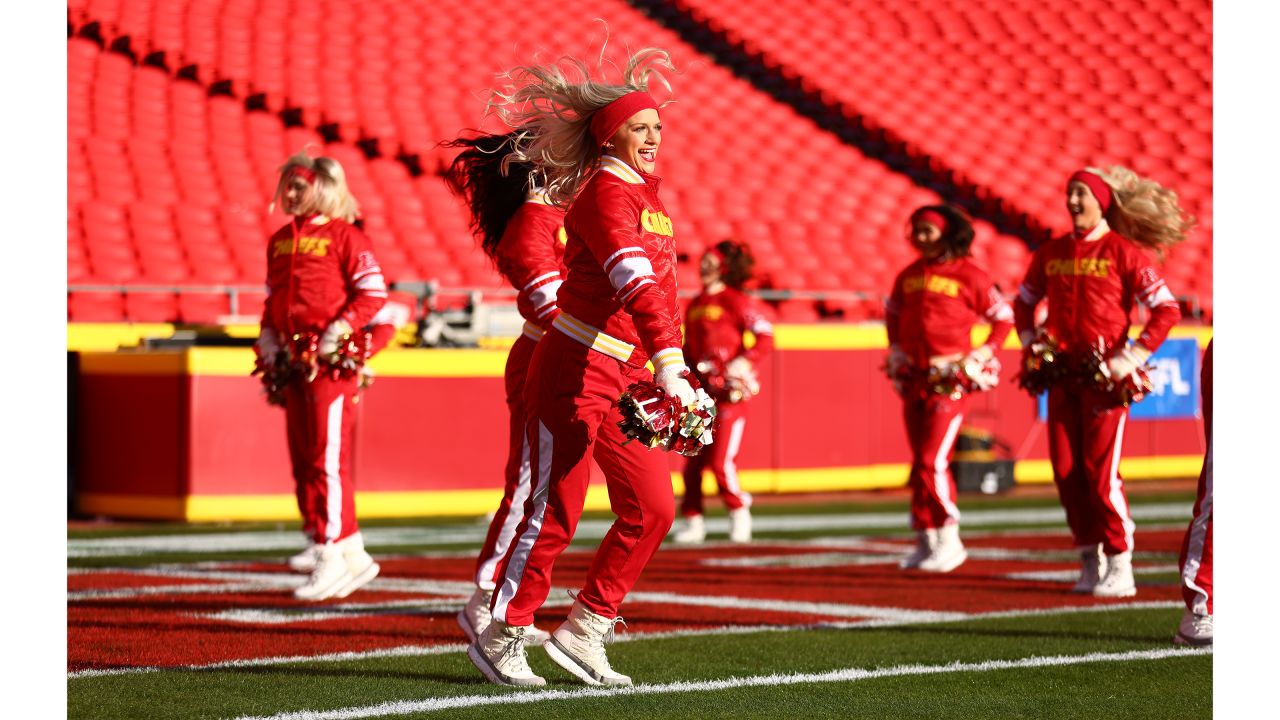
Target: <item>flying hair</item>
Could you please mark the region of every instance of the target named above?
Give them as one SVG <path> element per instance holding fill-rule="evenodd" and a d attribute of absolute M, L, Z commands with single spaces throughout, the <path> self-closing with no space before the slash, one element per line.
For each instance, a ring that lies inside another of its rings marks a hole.
<path fill-rule="evenodd" d="M 669 96 L 671 88 L 664 72 L 676 72 L 667 51 L 654 47 L 644 48 L 631 55 L 621 69 L 619 83 L 604 80 L 609 68 L 619 69 L 605 59 L 603 44 L 594 71 L 584 62 L 566 55 L 552 63 L 517 66 L 501 75 L 511 81 L 506 86 L 492 91 L 487 110 L 514 128 L 521 128 L 515 145 L 504 157 L 504 166 L 522 162 L 529 163 L 552 204 L 566 209 L 582 186 L 597 169 L 603 148 L 590 135 L 590 120 L 595 112 L 631 92 L 661 89 Z"/>
<path fill-rule="evenodd" d="M 523 131 L 514 130 L 505 134 L 476 133 L 443 143 L 444 148 L 462 148 L 443 175 L 451 190 L 466 202 L 470 217 L 470 226 L 486 255 L 493 259 L 509 221 L 526 200 L 529 193 L 535 189 L 532 183 L 533 164 L 523 161 L 510 161 L 506 156 L 515 149 Z"/>
<path fill-rule="evenodd" d="M 1177 193 L 1118 164 L 1104 169 L 1090 167 L 1085 170 L 1099 175 L 1112 190 L 1113 202 L 1106 215 L 1109 226 L 1118 233 L 1153 251 L 1162 262 L 1168 250 L 1185 240 L 1188 233 L 1195 225 L 1195 219 L 1179 206 Z"/>

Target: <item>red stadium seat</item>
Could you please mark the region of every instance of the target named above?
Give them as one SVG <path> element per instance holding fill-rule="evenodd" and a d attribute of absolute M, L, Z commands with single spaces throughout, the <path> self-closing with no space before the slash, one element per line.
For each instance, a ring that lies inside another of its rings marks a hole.
<path fill-rule="evenodd" d="M 125 319 L 131 322 L 175 322 L 178 318 L 176 295 L 170 292 L 156 292 L 132 291 L 124 294 L 123 314 Z"/>
<path fill-rule="evenodd" d="M 68 320 L 76 322 L 119 322 L 124 316 L 124 302 L 121 294 L 117 292 L 69 292 L 68 297 Z"/>
<path fill-rule="evenodd" d="M 183 323 L 192 324 L 216 324 L 225 316 L 229 314 L 229 300 L 226 294 L 220 293 L 184 292 L 177 295 L 178 316 Z"/>

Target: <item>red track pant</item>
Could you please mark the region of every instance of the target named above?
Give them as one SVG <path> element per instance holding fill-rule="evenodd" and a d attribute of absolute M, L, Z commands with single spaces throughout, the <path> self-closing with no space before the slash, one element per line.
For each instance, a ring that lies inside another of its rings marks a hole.
<path fill-rule="evenodd" d="M 358 390 L 358 378 L 333 380 L 319 375 L 313 382 L 296 381 L 285 388 L 285 406 L 290 454 L 298 504 L 304 526 L 314 542 L 320 544 L 342 540 L 359 530 L 355 516 L 352 444 L 356 420 L 355 401 Z"/>
<path fill-rule="evenodd" d="M 699 454 L 687 459 L 684 471 L 684 484 L 685 490 L 682 505 L 682 514 L 686 516 L 703 514 L 702 474 L 709 469 L 713 474 L 725 505 L 728 509 L 733 510 L 751 506 L 751 495 L 742 490 L 739 482 L 736 464 L 736 458 L 740 449 L 747 415 L 747 403 L 717 403 L 712 445 Z"/>
<path fill-rule="evenodd" d="M 1048 399 L 1048 427 L 1050 456 L 1057 488 L 1075 544 L 1079 547 L 1101 544 L 1107 556 L 1133 550 L 1134 527 L 1119 470 L 1121 452 L 1128 410 L 1114 402 L 1110 395 L 1092 387 L 1076 383 L 1064 383 L 1050 389 Z"/>
<path fill-rule="evenodd" d="M 956 504 L 956 484 L 949 465 L 963 417 L 967 399 L 964 395 L 958 400 L 932 392 L 909 391 L 904 400 L 904 418 L 912 454 L 912 463 L 909 479 L 911 493 L 910 526 L 916 530 L 934 529 L 959 522 L 960 513 Z"/>
<path fill-rule="evenodd" d="M 505 382 L 506 400 L 509 411 L 509 444 L 508 457 L 504 472 L 504 496 L 490 524 L 486 538 L 477 560 L 475 581 L 482 589 L 491 590 L 495 587 L 495 577 L 499 563 L 509 548 L 517 527 L 524 518 L 525 505 L 530 489 L 529 448 L 525 431 L 526 415 L 523 394 L 527 373 L 537 342 L 522 334 L 516 340 L 509 353 L 505 368 Z"/>
<path fill-rule="evenodd" d="M 1212 344 L 1205 353 L 1201 377 L 1202 381 L 1202 406 L 1205 422 L 1206 452 L 1198 484 L 1197 497 L 1191 521 L 1181 547 L 1179 564 L 1181 569 L 1182 595 L 1187 608 L 1196 614 L 1213 615 L 1212 573 L 1213 541 L 1213 447 L 1212 424 Z"/>
<path fill-rule="evenodd" d="M 611 506 L 617 518 L 600 544 L 578 598 L 590 611 L 612 618 L 671 527 L 674 517 L 674 500 L 665 453 L 634 443 L 624 444 L 616 401 L 629 383 L 651 379 L 651 374 L 589 349 L 553 329 L 538 343 L 527 380 L 528 434 L 533 483 L 514 542 L 499 567 L 492 608 L 493 617 L 513 625 L 528 625 L 549 594 L 553 564 L 572 539 L 585 502 L 593 455 L 605 475 Z"/>

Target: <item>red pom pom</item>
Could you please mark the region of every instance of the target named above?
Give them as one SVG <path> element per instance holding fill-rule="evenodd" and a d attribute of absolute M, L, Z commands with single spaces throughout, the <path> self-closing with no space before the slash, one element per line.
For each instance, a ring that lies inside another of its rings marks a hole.
<path fill-rule="evenodd" d="M 618 425 L 626 437 L 640 442 L 650 449 L 657 447 L 689 456 L 697 455 L 701 449 L 712 442 L 712 425 L 715 415 L 715 403 L 705 391 L 690 377 L 698 398 L 694 405 L 683 407 L 677 398 L 670 396 L 655 383 L 646 381 L 634 383 L 628 387 L 619 400 L 618 405 L 623 418 Z"/>

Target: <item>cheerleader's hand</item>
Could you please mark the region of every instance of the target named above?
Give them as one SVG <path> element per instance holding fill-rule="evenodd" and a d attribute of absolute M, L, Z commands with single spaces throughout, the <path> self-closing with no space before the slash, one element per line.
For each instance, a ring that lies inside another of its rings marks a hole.
<path fill-rule="evenodd" d="M 668 395 L 677 398 L 683 407 L 687 407 L 697 402 L 697 396 L 692 386 L 686 378 L 690 371 L 687 366 L 679 365 L 662 370 L 655 377 L 655 381 Z"/>
<path fill-rule="evenodd" d="M 989 391 L 998 385 L 1000 366 L 999 362 L 995 360 L 993 351 L 988 345 L 982 345 L 970 351 L 960 362 L 962 372 L 969 380 L 975 389 L 981 391 Z"/>
<path fill-rule="evenodd" d="M 324 358 L 329 358 L 338 353 L 339 345 L 343 338 L 350 335 L 353 327 L 344 319 L 338 318 L 331 323 L 322 336 L 318 345 L 318 354 Z"/>
<path fill-rule="evenodd" d="M 278 353 L 282 348 L 278 334 L 274 329 L 267 327 L 263 327 L 260 332 L 260 336 L 254 345 L 254 349 L 255 353 L 260 360 L 273 361 Z"/>
<path fill-rule="evenodd" d="M 739 356 L 730 361 L 727 365 L 725 371 L 726 378 L 732 382 L 743 391 L 746 396 L 753 396 L 759 393 L 760 387 L 757 375 L 752 362 L 745 357 Z"/>
<path fill-rule="evenodd" d="M 1152 352 L 1140 345 L 1134 344 L 1124 346 L 1115 352 L 1107 362 L 1107 368 L 1110 376 L 1114 381 L 1129 377 L 1138 368 L 1144 366 Z"/>

